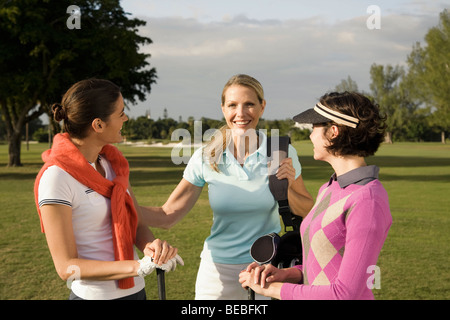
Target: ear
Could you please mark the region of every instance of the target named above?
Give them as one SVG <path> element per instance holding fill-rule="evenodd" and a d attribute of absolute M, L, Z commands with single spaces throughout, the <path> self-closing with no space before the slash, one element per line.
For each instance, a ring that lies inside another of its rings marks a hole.
<path fill-rule="evenodd" d="M 329 132 L 331 135 L 330 139 L 331 138 L 332 139 L 336 138 L 339 134 L 339 127 L 335 125 L 332 125 L 329 130 Z"/>
<path fill-rule="evenodd" d="M 221 106 L 222 113 L 225 119 L 225 107 L 222 103 Z"/>
<path fill-rule="evenodd" d="M 98 118 L 97 118 L 92 121 L 91 125 L 94 131 L 99 133 L 102 132 L 103 132 L 104 126 L 105 126 L 102 120 Z"/>
<path fill-rule="evenodd" d="M 262 106 L 261 110 L 260 117 L 263 115 L 265 108 L 266 104 L 266 100 L 263 100 L 261 104 L 261 108 Z"/>

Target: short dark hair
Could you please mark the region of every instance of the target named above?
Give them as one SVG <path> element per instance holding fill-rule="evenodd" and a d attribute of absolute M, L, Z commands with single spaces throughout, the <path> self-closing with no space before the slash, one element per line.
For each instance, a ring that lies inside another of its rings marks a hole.
<path fill-rule="evenodd" d="M 52 110 L 54 114 L 54 119 L 58 122 L 64 120 L 64 131 L 68 133 L 72 137 L 82 139 L 87 136 L 89 127 L 94 119 L 98 118 L 106 122 L 115 109 L 116 103 L 120 95 L 120 88 L 110 81 L 101 79 L 86 79 L 78 82 L 71 86 L 64 95 L 60 104 L 56 103 L 52 105 Z"/>
<path fill-rule="evenodd" d="M 367 97 L 359 93 L 346 91 L 342 93 L 334 92 L 328 93 L 320 98 L 320 102 L 328 108 L 359 119 L 359 123 L 355 129 L 347 126 L 338 124 L 332 121 L 325 125 L 325 133 L 331 125 L 335 125 L 339 127 L 339 133 L 337 137 L 329 140 L 331 144 L 327 147 L 328 151 L 335 155 L 345 156 L 346 155 L 355 155 L 363 157 L 367 157 L 375 154 L 384 138 L 386 127 L 386 116 L 380 114 L 379 106 L 375 104 Z"/>

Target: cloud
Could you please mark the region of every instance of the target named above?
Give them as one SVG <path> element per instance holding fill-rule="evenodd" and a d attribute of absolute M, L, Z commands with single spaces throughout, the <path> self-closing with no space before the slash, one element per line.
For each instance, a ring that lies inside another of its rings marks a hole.
<path fill-rule="evenodd" d="M 369 72 L 371 64 L 403 64 L 415 41 L 422 41 L 427 30 L 438 23 L 438 16 L 387 14 L 382 15 L 381 30 L 369 30 L 366 25 L 367 16 L 364 11 L 361 16 L 331 22 L 320 16 L 298 19 L 283 20 L 275 19 L 251 19 L 244 15 L 223 15 L 221 20 L 204 22 L 195 18 L 172 17 L 160 18 L 137 17 L 147 21 L 147 26 L 140 28 L 140 34 L 151 38 L 154 43 L 141 49 L 152 55 L 150 62 L 157 70 L 159 79 L 147 101 L 133 108 L 132 114 L 139 115 L 150 109 L 153 117 L 162 117 L 164 107 L 168 110 L 169 116 L 177 119 L 180 115 L 185 121 L 190 115 L 197 119 L 203 116 L 218 119 L 222 117 L 220 109 L 220 97 L 224 83 L 234 74 L 247 73 L 256 77 L 264 86 L 267 103 L 265 119 L 282 119 L 289 118 L 314 104 L 317 98 L 333 88 L 349 75 L 356 81 L 360 89 L 368 91 L 370 80 Z M 198 15 L 204 14 L 199 10 Z"/>
<path fill-rule="evenodd" d="M 197 57 L 206 57 L 210 58 L 215 57 L 222 57 L 232 53 L 243 52 L 244 46 L 241 40 L 236 38 L 234 39 L 226 39 L 225 41 L 217 40 L 207 41 L 209 40 L 204 40 L 198 43 L 192 44 L 187 44 L 181 48 L 179 44 L 170 44 L 165 46 L 163 45 L 153 52 L 153 55 L 157 57 L 161 56 L 170 57 L 190 57 L 188 56 Z"/>
<path fill-rule="evenodd" d="M 355 42 L 355 34 L 351 32 L 344 31 L 339 33 L 338 32 L 337 38 L 338 36 L 338 42 L 342 44 L 354 44 Z"/>

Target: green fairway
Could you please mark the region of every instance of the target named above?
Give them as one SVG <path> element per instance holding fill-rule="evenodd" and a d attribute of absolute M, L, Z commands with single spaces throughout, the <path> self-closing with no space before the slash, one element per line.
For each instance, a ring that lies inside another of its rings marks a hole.
<path fill-rule="evenodd" d="M 381 289 L 373 289 L 376 299 L 450 299 L 450 156 L 450 146 L 437 143 L 397 143 L 390 145 L 382 145 L 376 156 L 367 159 L 368 164 L 377 164 L 380 168 L 380 180 L 388 191 L 393 219 L 393 224 L 378 261 L 381 274 Z M 22 152 L 23 168 L 6 168 L 8 156 L 6 145 L 0 145 L 0 227 L 0 299 L 67 299 L 69 291 L 65 283 L 57 276 L 44 236 L 40 231 L 39 220 L 34 203 L 33 186 L 35 177 L 42 164 L 39 154 L 47 148 L 48 144 L 31 144 L 28 152 L 23 145 Z M 195 280 L 204 239 L 208 236 L 212 220 L 206 186 L 195 207 L 183 220 L 170 230 L 152 229 L 156 236 L 168 241 L 179 248 L 179 252 L 186 264 L 166 276 L 167 299 L 193 299 Z M 132 188 L 139 202 L 144 205 L 159 206 L 163 204 L 182 176 L 184 165 L 174 165 L 171 160 L 171 148 L 136 147 L 126 145 L 118 145 L 130 163 Z M 316 161 L 312 157 L 312 146 L 309 141 L 295 142 L 303 169 L 303 178 L 308 189 L 315 198 L 319 187 L 332 175 L 332 169 L 328 164 Z M 153 273 L 146 278 L 147 299 L 157 299 L 157 274 Z"/>

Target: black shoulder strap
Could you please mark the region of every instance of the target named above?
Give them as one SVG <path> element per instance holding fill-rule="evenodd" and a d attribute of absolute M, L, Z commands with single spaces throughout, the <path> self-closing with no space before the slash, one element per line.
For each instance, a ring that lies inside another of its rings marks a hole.
<path fill-rule="evenodd" d="M 269 188 L 273 195 L 279 206 L 279 213 L 283 220 L 285 227 L 285 231 L 287 231 L 288 227 L 295 231 L 296 225 L 293 220 L 293 216 L 290 209 L 288 201 L 288 183 L 287 179 L 279 180 L 275 174 L 280 165 L 281 161 L 288 157 L 288 154 L 290 139 L 287 135 L 280 137 L 267 137 L 267 154 L 269 162 L 268 168 L 269 180 Z"/>
<path fill-rule="evenodd" d="M 275 176 L 276 172 L 280 165 L 283 160 L 288 157 L 288 150 L 290 141 L 290 137 L 267 137 L 267 154 L 269 162 L 269 186 L 272 193 L 274 197 L 277 201 L 287 200 L 288 183 L 287 179 L 280 180 Z"/>

